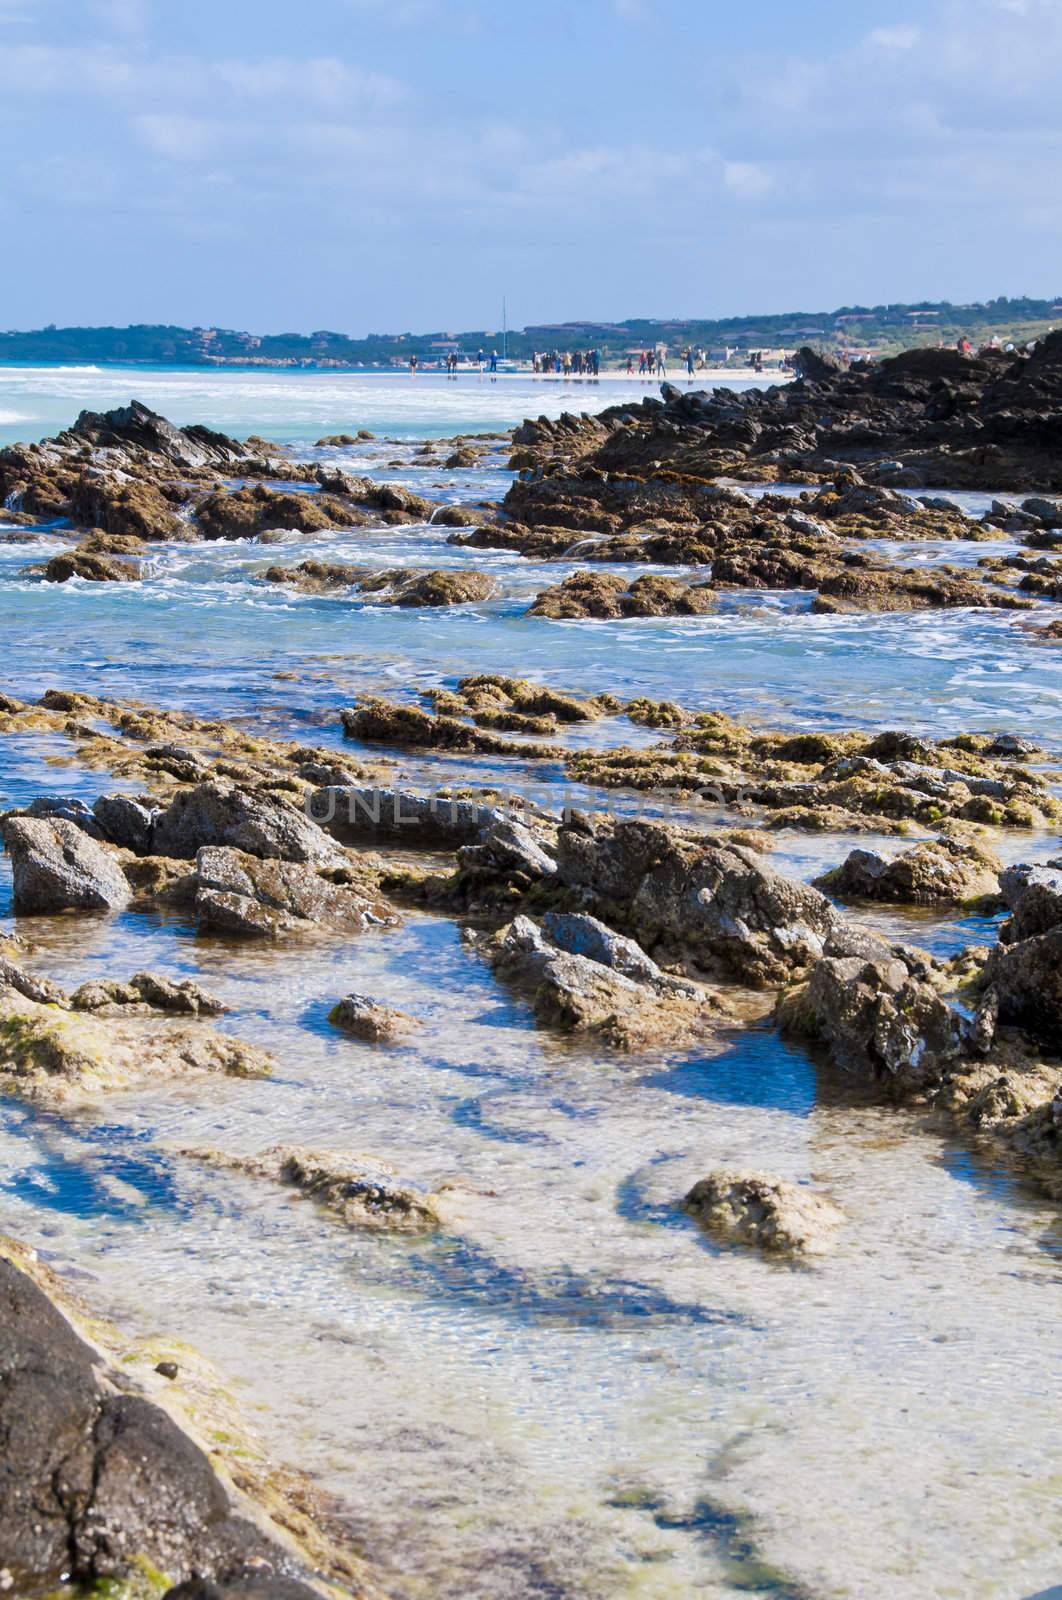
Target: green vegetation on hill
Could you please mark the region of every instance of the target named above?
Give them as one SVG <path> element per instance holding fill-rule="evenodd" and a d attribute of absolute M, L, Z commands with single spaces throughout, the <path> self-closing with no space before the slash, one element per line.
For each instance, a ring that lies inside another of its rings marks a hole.
<path fill-rule="evenodd" d="M 968 339 L 976 346 L 993 336 L 1022 343 L 1062 324 L 1062 301 L 1004 297 L 961 307 L 943 302 L 868 307 L 846 306 L 830 312 L 802 312 L 719 319 L 630 319 L 619 323 L 581 322 L 532 326 L 508 333 L 508 355 L 522 361 L 535 350 L 599 348 L 606 364 L 626 357 L 628 351 L 665 344 L 672 353 L 690 346 L 710 352 L 717 359 L 743 360 L 750 350 L 792 348 L 804 344 L 885 355 L 915 345 Z M 0 333 L 0 361 L 181 364 L 204 365 L 242 363 L 364 367 L 404 364 L 414 352 L 423 363 L 442 356 L 452 346 L 464 357 L 502 346 L 499 331 L 372 334 L 358 340 L 332 331 L 263 335 L 215 328 L 191 330 L 168 325 L 138 325 L 125 328 L 59 328 L 53 325 L 36 331 Z"/>

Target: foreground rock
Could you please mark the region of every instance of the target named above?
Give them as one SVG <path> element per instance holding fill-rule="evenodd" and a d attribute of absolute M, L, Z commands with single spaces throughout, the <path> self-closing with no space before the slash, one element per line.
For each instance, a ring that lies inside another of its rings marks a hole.
<path fill-rule="evenodd" d="M 8 816 L 0 826 L 4 842 L 12 861 L 14 910 L 21 915 L 51 914 L 70 909 L 92 911 L 115 911 L 127 908 L 133 895 L 116 858 L 74 823 L 60 819 L 38 819 L 22 816 Z"/>
<path fill-rule="evenodd" d="M 548 914 L 541 928 L 527 916 L 519 916 L 487 946 L 487 956 L 496 974 L 530 993 L 537 1021 L 565 1032 L 595 1036 L 614 1048 L 629 1051 L 681 1045 L 703 1035 L 727 1014 L 718 997 L 699 986 L 664 974 L 633 941 L 617 934 L 590 915 Z"/>
<path fill-rule="evenodd" d="M 292 1146 L 278 1146 L 253 1157 L 230 1156 L 215 1150 L 189 1150 L 182 1153 L 213 1164 L 294 1187 L 301 1195 L 317 1203 L 348 1228 L 417 1233 L 434 1230 L 444 1224 L 438 1197 L 397 1181 L 393 1167 L 368 1157 L 316 1151 Z"/>
<path fill-rule="evenodd" d="M 718 1170 L 697 1183 L 684 1198 L 684 1209 L 712 1234 L 724 1240 L 749 1245 L 768 1253 L 792 1256 L 821 1254 L 833 1248 L 837 1232 L 845 1220 L 843 1212 L 829 1199 L 805 1187 L 760 1173 L 744 1174 Z"/>
<path fill-rule="evenodd" d="M 0 1088 L 40 1105 L 55 1106 L 89 1100 L 102 1093 L 198 1074 L 217 1073 L 240 1077 L 265 1076 L 272 1070 L 272 1058 L 256 1047 L 201 1025 L 183 1027 L 164 1019 L 169 1013 L 216 1014 L 219 1004 L 193 986 L 179 987 L 142 973 L 127 985 L 86 985 L 69 998 L 55 986 L 40 982 L 6 961 L 0 964 Z"/>
<path fill-rule="evenodd" d="M 329 1014 L 329 1021 L 335 1027 L 351 1036 L 370 1043 L 401 1042 L 422 1025 L 420 1020 L 394 1008 L 379 1003 L 366 996 L 353 993 L 341 999 Z"/>
<path fill-rule="evenodd" d="M 213 1594 L 267 1600 L 316 1600 L 305 1565 L 224 1485 L 205 1453 L 161 1406 L 131 1389 L 128 1379 L 106 1363 L 101 1353 L 82 1339 L 35 1280 L 4 1256 L 0 1256 L 0 1435 L 5 1443 L 0 1465 L 0 1571 L 6 1591 L 25 1600 L 74 1585 L 79 1593 L 124 1592 L 159 1595 L 171 1584 L 210 1579 Z"/>

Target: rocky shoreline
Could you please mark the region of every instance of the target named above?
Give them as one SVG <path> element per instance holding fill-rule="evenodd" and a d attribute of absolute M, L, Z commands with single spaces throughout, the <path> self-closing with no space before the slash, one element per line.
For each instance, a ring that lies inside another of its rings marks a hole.
<path fill-rule="evenodd" d="M 1 816 L 17 932 L 0 949 L 0 1089 L 35 1108 L 90 1107 L 141 1083 L 267 1075 L 273 1055 L 230 1031 L 211 986 L 126 969 L 67 990 L 41 967 L 34 919 L 176 914 L 233 960 L 256 944 L 312 953 L 425 913 L 452 923 L 492 984 L 586 1061 L 676 1056 L 749 1024 L 806 1044 L 820 1063 L 871 1101 L 900 1105 L 1062 1198 L 1062 856 L 1005 866 L 1022 839 L 1062 821 L 1054 754 L 1014 734 L 772 728 L 670 701 L 582 693 L 506 673 L 473 672 L 397 700 L 367 693 L 336 709 L 323 745 L 271 738 L 226 721 L 55 687 L 33 702 L 0 692 L 0 744 L 49 737 L 80 767 L 114 779 L 93 804 L 45 792 Z M 154 544 L 441 523 L 456 549 L 498 549 L 579 566 L 533 600 L 527 623 L 705 615 L 727 589 L 807 590 L 821 616 L 955 606 L 1042 612 L 1062 595 L 1062 501 L 1041 494 L 970 517 L 954 503 L 905 493 L 934 485 L 1057 490 L 1062 335 L 1026 358 L 917 351 L 869 371 L 838 369 L 806 352 L 801 378 L 783 392 L 687 394 L 516 431 L 513 484 L 503 504 L 451 507 L 321 462 L 312 467 L 200 428 L 176 429 L 142 407 L 83 417 L 58 440 L 0 451 L 0 491 L 21 531 L 65 520 L 78 542 L 35 574 L 44 581 L 137 582 Z M 172 1380 L 159 1366 L 133 1377 L 82 1335 L 61 1283 L 11 1244 L 0 1250 L 0 1429 L 14 1442 L 0 1466 L 0 1589 L 22 1597 L 112 1595 L 117 1600 L 301 1600 L 314 1593 L 376 1594 L 365 1566 L 333 1543 L 308 1494 L 274 1500 L 266 1472 L 237 1483 L 163 1404 Z M 461 1175 L 430 1188 L 380 1156 L 287 1142 L 250 1152 L 184 1145 L 175 1156 L 291 1193 L 326 1227 L 400 1235 L 460 1232 L 458 1199 L 477 1192 Z M 845 1227 L 844 1200 L 766 1173 L 719 1168 L 672 1201 L 718 1242 L 812 1268 Z M 265 569 L 264 585 L 398 608 L 490 603 L 498 591 L 489 572 L 307 561 Z M 941 958 L 860 921 L 882 907 L 931 907 L 992 920 L 994 939 Z M 329 1028 L 386 1056 L 416 1040 L 424 1020 L 360 991 L 331 997 Z M 869 540 L 1019 540 L 1031 553 L 915 572 L 866 549 Z M 813 883 L 774 869 L 770 853 L 781 831 L 857 838 Z M 516 799 L 526 774 L 579 787 L 578 807 Z M 686 801 L 717 808 L 725 820 L 711 828 L 668 817 Z M 603 561 L 688 568 L 676 577 L 595 571 Z M 805 483 L 804 494 L 752 494 L 721 480 Z M 653 799 L 654 819 L 610 812 L 610 797 Z"/>

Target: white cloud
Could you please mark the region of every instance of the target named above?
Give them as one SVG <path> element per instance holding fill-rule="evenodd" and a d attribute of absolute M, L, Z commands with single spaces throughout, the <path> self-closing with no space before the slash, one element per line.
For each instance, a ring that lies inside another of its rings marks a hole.
<path fill-rule="evenodd" d="M 869 36 L 869 44 L 886 50 L 909 51 L 917 45 L 921 37 L 921 31 L 917 26 L 906 24 L 898 24 L 874 29 Z"/>
<path fill-rule="evenodd" d="M 754 163 L 739 161 L 729 161 L 724 163 L 723 172 L 723 180 L 726 187 L 730 192 L 743 198 L 752 199 L 762 197 L 773 189 L 773 181 L 770 175 L 760 166 Z"/>

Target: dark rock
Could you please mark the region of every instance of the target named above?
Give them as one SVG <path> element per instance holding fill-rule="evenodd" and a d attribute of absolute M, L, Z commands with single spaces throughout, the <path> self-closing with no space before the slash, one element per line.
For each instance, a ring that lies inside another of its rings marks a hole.
<path fill-rule="evenodd" d="M 326 929 L 338 932 L 359 932 L 373 926 L 393 925 L 398 917 L 370 884 L 338 880 L 310 864 L 281 860 L 264 860 L 232 848 L 207 846 L 199 850 L 196 861 L 194 914 L 201 929 L 247 937 L 274 938 L 284 934 Z"/>
<path fill-rule="evenodd" d="M 134 1574 L 138 1560 L 183 1582 L 197 1575 L 214 1575 L 223 1585 L 230 1576 L 255 1574 L 268 1595 L 271 1577 L 296 1583 L 297 1600 L 311 1600 L 313 1591 L 299 1583 L 297 1561 L 236 1511 L 206 1456 L 163 1410 L 140 1396 L 123 1392 L 118 1376 L 105 1370 L 100 1356 L 78 1336 L 36 1282 L 0 1256 L 0 1433 L 5 1445 L 0 1461 L 0 1565 L 10 1592 L 21 1597 L 40 1595 L 69 1583 L 81 1589 Z"/>
<path fill-rule="evenodd" d="M 225 846 L 265 858 L 322 865 L 338 864 L 342 859 L 331 840 L 309 816 L 274 796 L 248 792 L 229 782 L 208 781 L 177 794 L 164 812 L 154 821 L 153 850 L 157 854 L 191 859 L 204 846 Z"/>
<path fill-rule="evenodd" d="M 6 848 L 12 858 L 14 910 L 21 915 L 50 914 L 68 909 L 87 910 L 123 910 L 133 898 L 129 885 L 115 858 L 71 821 L 8 817 L 0 826 Z"/>

